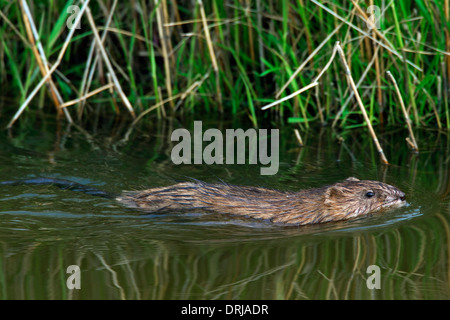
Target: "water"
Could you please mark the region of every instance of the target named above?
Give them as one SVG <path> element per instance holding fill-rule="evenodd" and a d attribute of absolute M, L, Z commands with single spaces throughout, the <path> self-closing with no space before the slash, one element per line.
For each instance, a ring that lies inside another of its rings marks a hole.
<path fill-rule="evenodd" d="M 170 143 L 170 132 L 182 125 L 163 121 L 153 126 L 143 127 L 127 132 L 126 124 L 105 123 L 103 128 L 87 126 L 86 131 L 71 127 L 57 127 L 52 121 L 43 120 L 25 129 L 0 133 L 0 181 L 41 176 L 67 179 L 116 193 L 171 184 L 189 177 L 209 182 L 224 181 L 228 183 L 291 190 L 321 186 L 353 176 L 363 179 L 376 179 L 395 185 L 407 194 L 408 206 L 360 220 L 295 228 L 285 228 L 248 220 L 197 214 L 144 215 L 133 209 L 125 208 L 115 201 L 49 186 L 3 186 L 0 196 L 0 299 L 446 299 L 450 299 L 449 139 L 432 131 L 418 132 L 420 155 L 409 152 L 404 141 L 406 129 L 387 130 L 379 137 L 391 166 L 381 166 L 372 142 L 363 129 L 340 133 L 345 139 L 344 145 L 336 142 L 336 132 L 326 128 L 303 133 L 306 147 L 298 148 L 291 127 L 281 130 L 279 172 L 273 176 L 260 176 L 260 165 L 173 165 L 170 155 L 174 143 Z M 81 271 L 81 289 L 68 289 L 66 282 L 70 275 L 66 271 L 70 265 L 78 265 Z M 369 289 L 372 273 L 366 270 L 373 265 L 380 268 L 379 289 Z M 203 128 L 237 128 L 242 124 L 212 121 Z M 187 121 L 186 126 L 192 129 L 193 121 Z"/>

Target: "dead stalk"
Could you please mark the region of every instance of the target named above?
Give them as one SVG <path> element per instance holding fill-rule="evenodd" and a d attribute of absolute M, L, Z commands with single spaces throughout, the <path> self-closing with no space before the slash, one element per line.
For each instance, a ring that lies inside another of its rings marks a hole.
<path fill-rule="evenodd" d="M 102 91 L 113 88 L 115 84 L 111 83 L 96 89 L 85 95 L 76 99 L 66 102 L 59 107 L 64 108 L 76 104 L 82 101 L 84 101 L 93 96 L 101 92 Z"/>
<path fill-rule="evenodd" d="M 359 88 L 362 82 L 363 82 L 375 61 L 380 47 L 378 46 L 377 46 L 374 54 L 371 61 L 369 63 L 361 76 L 359 80 L 356 84 L 356 87 Z M 337 122 L 340 118 L 345 109 L 350 102 L 354 95 L 354 91 L 351 91 L 350 94 L 347 99 L 344 103 L 341 108 L 336 115 L 332 125 L 333 129 L 336 126 Z"/>
<path fill-rule="evenodd" d="M 160 0 L 155 0 L 155 4 L 157 7 L 156 11 L 157 25 L 160 39 L 161 43 L 162 54 L 164 62 L 165 71 L 166 87 L 168 96 L 168 100 L 169 100 L 172 108 L 174 108 L 174 103 L 172 97 L 172 89 L 171 78 L 170 63 L 168 53 L 168 48 L 167 41 L 168 41 L 163 24 L 162 20 L 163 12 L 162 4 Z"/>
<path fill-rule="evenodd" d="M 322 70 L 316 78 L 311 83 L 306 86 L 283 98 L 273 102 L 261 108 L 261 110 L 265 110 L 277 105 L 287 100 L 291 99 L 302 92 L 312 88 L 318 85 L 319 85 L 319 80 L 322 76 L 328 69 L 333 61 L 337 50 L 335 46 L 331 55 L 330 59 Z"/>
<path fill-rule="evenodd" d="M 219 70 L 212 42 L 206 18 L 206 16 L 202 0 L 198 0 L 204 32 L 205 32 L 205 36 L 212 65 L 214 71 L 216 76 L 216 88 L 217 100 L 219 104 L 219 111 L 222 113 L 223 109 L 221 101 L 222 101 L 221 95 L 220 84 L 219 80 L 220 80 Z"/>
<path fill-rule="evenodd" d="M 265 110 L 270 108 L 283 102 L 290 99 L 307 90 L 318 85 L 320 83 L 316 82 L 314 82 L 310 84 L 291 94 L 268 105 L 262 107 L 261 110 Z"/>
<path fill-rule="evenodd" d="M 171 39 L 170 26 L 166 24 L 169 20 L 169 16 L 167 6 L 167 1 L 165 0 L 161 0 L 162 10 L 163 16 L 162 14 L 163 20 L 162 18 L 164 31 L 165 36 L 167 39 Z M 169 60 L 170 63 L 172 68 L 176 67 L 175 66 L 175 58 L 172 53 L 173 49 L 171 41 L 167 41 L 166 43 Z M 176 11 L 176 5 L 175 3 L 174 8 Z"/>
<path fill-rule="evenodd" d="M 261 110 L 265 110 L 270 108 L 283 102 L 292 98 L 305 91 L 318 85 L 319 83 L 318 81 L 329 67 L 334 59 L 337 50 L 336 47 L 333 50 L 332 56 L 330 58 L 328 62 L 316 78 L 314 79 L 312 83 L 306 86 L 287 96 L 283 98 L 273 102 L 270 104 L 262 107 Z"/>
<path fill-rule="evenodd" d="M 444 8 L 445 16 L 447 23 L 450 21 L 450 7 L 449 0 L 445 0 L 444 4 Z M 448 28 L 445 28 L 446 49 L 447 52 L 450 52 L 450 33 Z M 450 57 L 448 54 L 446 58 L 447 64 L 447 78 L 450 79 Z"/>
<path fill-rule="evenodd" d="M 294 129 L 294 132 L 298 142 L 301 147 L 303 147 L 304 146 L 303 141 L 301 137 L 300 133 L 298 129 Z"/>
<path fill-rule="evenodd" d="M 39 39 L 39 35 L 36 28 L 35 24 L 27 3 L 25 0 L 20 1 L 20 5 L 22 12 L 26 30 L 31 46 L 33 52 L 42 75 L 45 76 L 49 72 L 48 63 L 41 43 Z M 50 76 L 47 81 L 47 85 L 50 91 L 51 96 L 53 101 L 56 108 L 58 117 L 62 115 L 62 110 L 60 106 L 63 102 L 63 100 L 55 84 Z M 72 123 L 72 119 L 69 113 L 65 109 L 64 113 L 68 121 Z"/>
<path fill-rule="evenodd" d="M 411 141 L 407 140 L 408 144 L 412 147 L 413 151 L 414 149 L 417 153 L 419 151 L 414 135 L 412 128 L 411 121 L 408 114 L 402 97 L 399 88 L 395 79 L 389 70 L 386 73 L 389 79 L 393 84 L 397 95 L 399 100 L 400 105 L 409 131 L 410 136 L 410 140 Z"/>
<path fill-rule="evenodd" d="M 388 46 L 371 36 L 371 35 L 355 25 L 349 22 L 345 19 L 337 14 L 321 3 L 316 0 L 309 0 L 326 11 L 338 19 L 342 21 L 358 32 L 365 36 L 369 38 L 382 47 L 386 49 L 390 52 L 396 56 L 402 61 L 404 61 L 419 71 L 423 71 L 420 67 L 408 60 L 403 57 L 400 53 L 395 50 L 394 50 L 392 45 Z"/>
<path fill-rule="evenodd" d="M 316 86 L 315 88 L 315 92 L 318 110 L 320 120 L 322 125 L 324 125 L 326 124 L 324 116 L 322 110 L 321 101 L 319 91 L 319 86 Z"/>
<path fill-rule="evenodd" d="M 87 17 L 95 38 L 98 47 L 108 70 L 111 74 L 112 79 L 116 89 L 123 102 L 129 111 L 133 118 L 135 118 L 135 113 L 133 108 L 131 104 L 126 96 L 123 91 L 116 75 L 103 45 L 91 13 L 89 7 L 87 7 L 86 12 Z"/>
<path fill-rule="evenodd" d="M 389 164 L 389 163 L 385 156 L 382 148 L 377 138 L 370 121 L 357 89 L 357 88 L 353 79 L 349 68 L 343 51 L 338 41 L 335 46 L 343 64 L 345 68 L 345 73 L 347 77 L 349 83 L 355 95 L 355 97 L 365 120 L 370 133 L 382 160 L 384 164 Z"/>
<path fill-rule="evenodd" d="M 57 61 L 53 65 L 51 69 L 47 72 L 43 78 L 35 88 L 29 95 L 22 105 L 19 108 L 7 126 L 8 130 L 14 124 L 31 101 L 43 85 L 47 82 L 51 75 L 57 68 L 61 62 L 64 55 L 76 29 L 77 28 L 71 28 L 67 36 L 58 56 Z M 74 25 L 77 25 L 81 19 L 82 16 L 87 7 L 89 0 L 86 0 L 81 8 L 79 13 L 74 22 Z"/>
<path fill-rule="evenodd" d="M 258 49 L 259 57 L 260 69 L 261 73 L 265 71 L 264 58 L 265 60 L 264 53 L 264 49 L 263 40 L 260 32 L 258 32 Z M 257 18 L 257 26 L 258 30 L 262 30 L 262 17 L 261 4 L 261 0 L 256 0 Z"/>
<path fill-rule="evenodd" d="M 210 70 L 208 70 L 208 71 L 200 80 L 196 81 L 183 93 L 182 94 L 177 104 L 175 109 L 177 109 L 183 102 L 186 98 L 186 97 L 192 93 L 195 93 L 197 90 L 209 76 L 210 74 Z"/>
<path fill-rule="evenodd" d="M 296 70 L 288 80 L 278 92 L 275 96 L 278 99 L 281 94 L 293 80 L 303 69 L 306 65 L 320 50 L 337 32 L 343 24 L 341 23 L 334 31 L 327 36 L 325 40 L 322 41 L 322 42 L 305 60 Z"/>
<path fill-rule="evenodd" d="M 135 118 L 130 127 L 134 127 L 145 115 L 169 102 L 173 101 L 173 100 L 177 99 L 183 95 L 182 92 L 171 97 L 159 102 L 153 106 L 147 109 L 141 113 Z"/>
<path fill-rule="evenodd" d="M 96 54 L 94 58 L 94 49 L 96 48 L 95 43 L 96 43 L 94 38 L 91 44 L 90 49 L 86 63 L 86 67 L 83 76 L 81 84 L 80 94 L 80 98 L 85 95 L 85 93 L 89 91 L 90 87 L 97 64 L 99 56 Z M 109 26 L 111 22 L 113 14 L 115 10 L 118 0 L 114 0 L 107 20 L 104 28 L 101 39 L 102 43 L 104 43 L 107 34 L 110 29 Z M 82 119 L 81 118 L 86 100 L 81 100 L 79 108 L 77 111 L 78 115 L 78 119 Z M 92 63 L 92 58 L 94 60 Z"/>

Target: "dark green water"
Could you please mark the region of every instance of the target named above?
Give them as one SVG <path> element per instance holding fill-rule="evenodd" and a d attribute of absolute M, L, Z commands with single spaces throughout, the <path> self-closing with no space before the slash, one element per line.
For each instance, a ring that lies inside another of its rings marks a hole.
<path fill-rule="evenodd" d="M 172 184 L 176 180 L 185 180 L 190 177 L 210 182 L 224 181 L 228 183 L 291 190 L 321 186 L 353 176 L 363 179 L 376 179 L 395 185 L 407 194 L 408 206 L 361 220 L 296 228 L 276 227 L 258 222 L 191 214 L 142 215 L 136 210 L 125 208 L 114 201 L 48 186 L 3 186 L 0 195 L 0 299 L 450 299 L 450 186 L 449 177 L 450 157 L 448 137 L 432 131 L 418 132 L 420 155 L 409 153 L 404 141 L 407 130 L 400 128 L 386 131 L 379 137 L 391 166 L 381 166 L 372 142 L 363 129 L 343 133 L 345 144 L 338 144 L 331 130 L 316 130 L 303 133 L 306 147 L 298 148 L 292 128 L 282 129 L 280 143 L 280 168 L 275 176 L 261 176 L 259 165 L 173 165 L 170 156 L 173 145 L 169 134 L 181 124 L 162 122 L 148 128 L 137 128 L 128 134 L 124 125 L 111 123 L 102 128 L 88 126 L 85 133 L 73 127 L 57 127 L 46 122 L 36 122 L 31 129 L 0 133 L 0 181 L 41 176 L 68 179 L 110 191 L 134 190 Z M 68 289 L 66 281 L 70 275 L 66 271 L 69 265 L 78 265 L 81 271 L 81 289 Z M 371 264 L 380 267 L 380 289 L 370 289 L 367 284 L 371 273 L 366 270 Z M 213 123 L 208 126 L 221 129 L 238 128 L 235 123 Z"/>

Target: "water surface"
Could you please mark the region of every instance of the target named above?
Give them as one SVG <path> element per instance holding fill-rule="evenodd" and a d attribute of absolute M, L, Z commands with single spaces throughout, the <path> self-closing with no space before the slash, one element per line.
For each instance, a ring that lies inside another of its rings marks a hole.
<path fill-rule="evenodd" d="M 193 128 L 193 123 L 161 122 L 127 132 L 127 125 L 113 124 L 79 130 L 74 127 L 57 126 L 51 121 L 41 121 L 27 129 L 0 133 L 0 180 L 40 177 L 64 178 L 117 193 L 166 185 L 191 178 L 212 182 L 224 181 L 228 183 L 291 190 L 322 186 L 353 176 L 363 179 L 375 179 L 395 185 L 406 193 L 408 206 L 360 220 L 295 228 L 286 228 L 248 220 L 197 214 L 143 215 L 112 200 L 48 186 L 3 186 L 0 196 L 0 298 L 5 299 L 450 299 L 449 157 L 449 138 L 432 131 L 417 132 L 421 154 L 412 154 L 405 145 L 406 130 L 402 128 L 386 130 L 379 137 L 391 166 L 381 165 L 372 142 L 364 129 L 338 133 L 328 129 L 316 129 L 303 133 L 306 146 L 299 149 L 291 127 L 281 129 L 279 172 L 272 176 L 261 176 L 259 165 L 174 165 L 169 157 L 174 143 L 170 141 L 170 132 L 179 127 Z M 66 268 L 77 264 L 81 271 L 81 290 L 71 290 L 66 287 Z M 370 289 L 367 284 L 370 276 L 366 269 L 372 265 L 380 267 L 380 289 Z M 203 128 L 238 128 L 241 124 L 212 121 Z M 337 134 L 344 137 L 344 143 L 337 143 Z"/>

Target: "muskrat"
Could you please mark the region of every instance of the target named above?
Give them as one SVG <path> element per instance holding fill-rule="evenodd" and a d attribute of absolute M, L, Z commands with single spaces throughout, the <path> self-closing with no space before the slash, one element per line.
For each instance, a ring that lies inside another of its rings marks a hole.
<path fill-rule="evenodd" d="M 351 177 L 332 185 L 295 192 L 281 191 L 257 187 L 237 186 L 226 184 L 208 184 L 200 181 L 179 183 L 171 186 L 147 189 L 143 191 L 127 192 L 117 196 L 101 190 L 66 180 L 45 178 L 1 182 L 2 185 L 23 183 L 28 184 L 51 184 L 59 187 L 76 191 L 81 191 L 88 194 L 115 199 L 129 207 L 137 208 L 146 212 L 155 213 L 185 211 L 189 210 L 225 214 L 262 220 L 281 225 L 304 225 L 347 220 L 365 216 L 386 209 L 405 205 L 405 193 L 393 186 L 378 181 L 362 180 Z"/>

